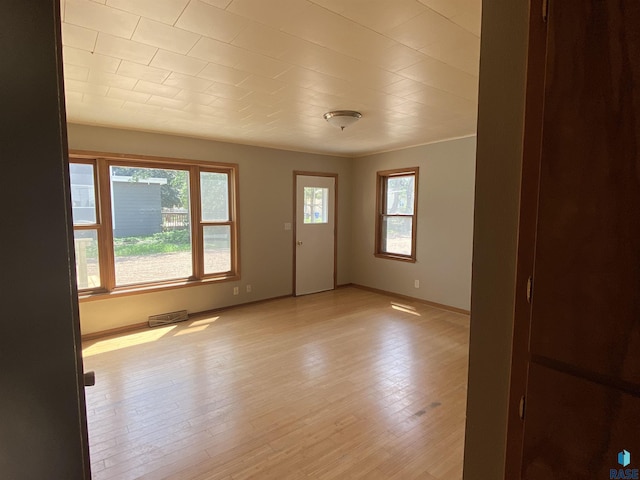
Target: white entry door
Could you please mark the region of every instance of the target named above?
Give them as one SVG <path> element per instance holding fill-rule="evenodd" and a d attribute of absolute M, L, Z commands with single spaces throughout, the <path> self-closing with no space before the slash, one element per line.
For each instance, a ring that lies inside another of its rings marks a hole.
<path fill-rule="evenodd" d="M 335 225 L 336 215 L 336 176 L 296 174 L 296 192 L 295 267 L 295 295 L 301 295 L 335 289 L 335 253 L 336 244 L 335 239 L 336 229 Z"/>

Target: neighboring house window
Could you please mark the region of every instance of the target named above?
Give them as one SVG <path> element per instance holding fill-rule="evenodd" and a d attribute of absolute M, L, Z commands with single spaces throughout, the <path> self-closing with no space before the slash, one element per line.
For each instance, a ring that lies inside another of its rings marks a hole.
<path fill-rule="evenodd" d="M 72 154 L 70 161 L 71 192 L 78 287 L 81 293 L 103 293 L 174 286 L 205 281 L 238 278 L 237 166 L 180 160 L 123 158 L 94 158 Z"/>
<path fill-rule="evenodd" d="M 377 172 L 376 221 L 376 231 L 375 256 L 380 257 L 412 262 L 416 262 L 416 231 L 417 215 L 418 167 L 384 171 Z"/>

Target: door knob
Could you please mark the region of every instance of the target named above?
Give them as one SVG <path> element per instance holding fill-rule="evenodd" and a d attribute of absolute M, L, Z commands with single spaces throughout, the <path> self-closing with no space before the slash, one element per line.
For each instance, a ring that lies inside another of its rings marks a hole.
<path fill-rule="evenodd" d="M 297 245 L 300 246 L 304 243 L 301 241 L 297 241 Z"/>
<path fill-rule="evenodd" d="M 90 386 L 94 386 L 95 384 L 95 373 L 94 371 L 90 371 L 85 373 L 84 372 L 83 378 L 84 376 L 84 385 L 85 387 Z"/>

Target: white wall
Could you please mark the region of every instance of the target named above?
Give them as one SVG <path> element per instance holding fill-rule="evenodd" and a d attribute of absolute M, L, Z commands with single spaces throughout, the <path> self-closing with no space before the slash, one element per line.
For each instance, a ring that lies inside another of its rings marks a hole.
<path fill-rule="evenodd" d="M 180 137 L 70 124 L 68 130 L 70 149 L 206 160 L 239 164 L 241 281 L 225 282 L 152 293 L 89 301 L 80 303 L 81 333 L 86 334 L 144 322 L 149 315 L 182 309 L 192 312 L 204 311 L 241 303 L 292 294 L 293 240 L 291 231 L 284 231 L 284 222 L 293 222 L 293 170 L 300 170 L 337 173 L 339 177 L 338 269 L 337 274 L 338 284 L 350 283 L 351 220 L 350 191 L 352 162 L 347 158 L 301 153 Z M 232 296 L 233 286 L 240 286 L 240 295 Z M 252 293 L 246 293 L 246 284 L 252 284 Z"/>
<path fill-rule="evenodd" d="M 465 138 L 363 157 L 354 160 L 353 178 L 352 241 L 353 249 L 352 282 L 363 285 L 467 310 L 470 304 L 475 158 L 475 137 Z M 417 263 L 410 263 L 374 257 L 375 225 L 376 171 L 415 166 L 419 166 L 418 208 L 416 252 Z M 420 288 L 414 288 L 415 279 L 420 280 Z"/>
<path fill-rule="evenodd" d="M 149 315 L 182 309 L 197 312 L 291 294 L 292 290 L 293 241 L 292 232 L 284 230 L 284 222 L 293 222 L 293 170 L 339 173 L 338 252 L 338 284 L 356 283 L 463 309 L 469 309 L 470 288 L 475 146 L 474 137 L 428 145 L 354 159 L 294 152 L 171 136 L 70 124 L 68 133 L 70 149 L 217 161 L 239 164 L 240 198 L 241 280 L 159 292 L 81 302 L 80 309 L 82 332 L 87 334 L 144 322 Z M 420 166 L 418 210 L 417 251 L 418 261 L 414 264 L 373 257 L 376 171 L 411 166 Z M 232 296 L 233 286 L 240 286 L 240 295 Z M 420 279 L 420 289 L 414 289 L 414 279 Z M 246 284 L 252 284 L 252 293 L 246 293 Z"/>

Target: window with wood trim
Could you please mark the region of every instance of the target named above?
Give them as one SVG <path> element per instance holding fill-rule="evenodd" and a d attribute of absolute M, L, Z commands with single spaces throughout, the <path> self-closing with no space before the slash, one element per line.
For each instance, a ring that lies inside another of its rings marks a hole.
<path fill-rule="evenodd" d="M 416 262 L 416 236 L 417 214 L 418 176 L 418 167 L 390 170 L 377 172 L 376 221 L 375 256 L 380 257 L 412 262 Z"/>
<path fill-rule="evenodd" d="M 92 157 L 82 154 L 71 154 L 70 159 L 70 176 L 78 287 L 81 294 L 104 293 L 162 288 L 214 280 L 237 279 L 239 275 L 237 204 L 237 166 L 175 159 L 136 158 L 128 156 L 108 157 Z"/>

